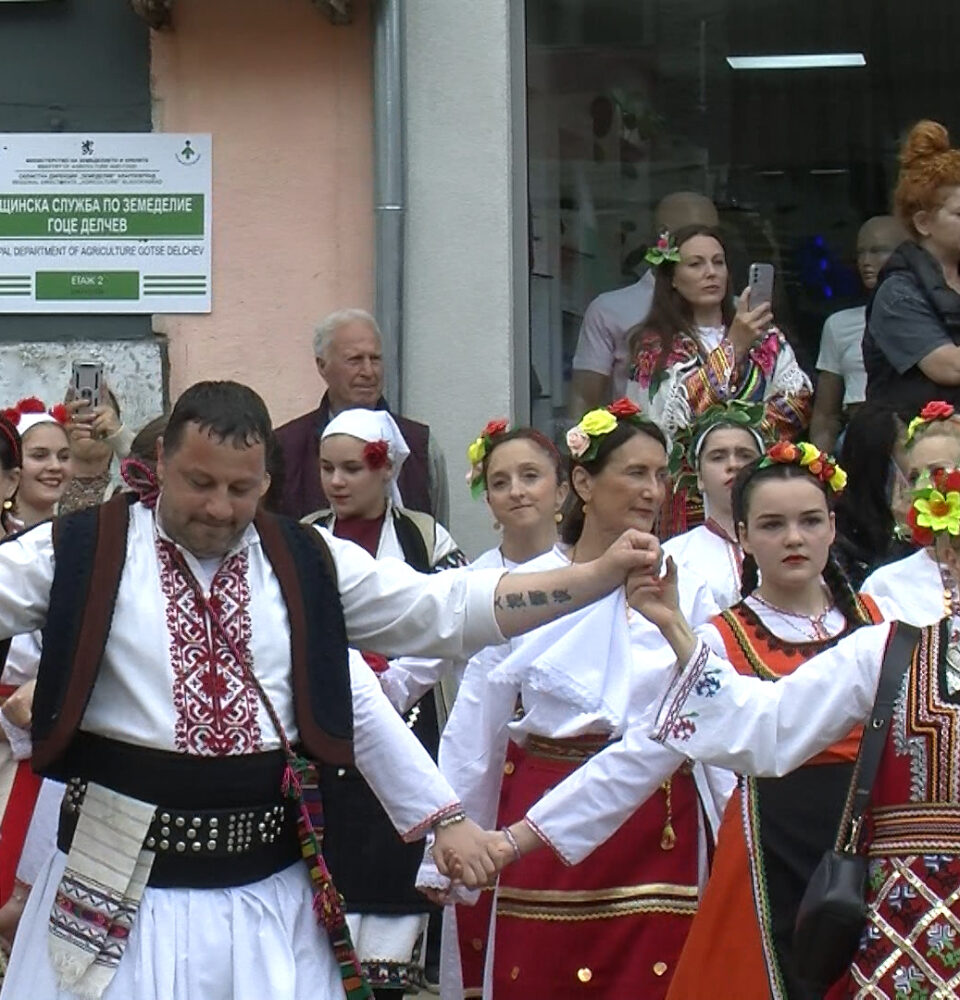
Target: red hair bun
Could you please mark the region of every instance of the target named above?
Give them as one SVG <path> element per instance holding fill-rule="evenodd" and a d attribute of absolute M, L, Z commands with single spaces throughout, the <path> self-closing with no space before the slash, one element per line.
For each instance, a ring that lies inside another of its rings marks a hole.
<path fill-rule="evenodd" d="M 921 162 L 948 151 L 950 147 L 949 131 L 940 123 L 930 120 L 920 120 L 910 131 L 903 145 L 900 156 L 901 167 L 908 169 L 917 166 Z"/>

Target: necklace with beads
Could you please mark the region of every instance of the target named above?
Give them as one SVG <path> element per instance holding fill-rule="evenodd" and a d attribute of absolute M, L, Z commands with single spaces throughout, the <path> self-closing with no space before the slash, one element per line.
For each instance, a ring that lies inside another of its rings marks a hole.
<path fill-rule="evenodd" d="M 755 591 L 750 596 L 758 603 L 781 618 L 787 624 L 812 641 L 821 641 L 831 638 L 831 634 L 825 624 L 825 619 L 834 608 L 834 604 L 825 591 L 826 603 L 822 611 L 816 615 L 811 615 L 791 611 L 778 607 Z M 801 623 L 810 628 L 801 627 Z"/>

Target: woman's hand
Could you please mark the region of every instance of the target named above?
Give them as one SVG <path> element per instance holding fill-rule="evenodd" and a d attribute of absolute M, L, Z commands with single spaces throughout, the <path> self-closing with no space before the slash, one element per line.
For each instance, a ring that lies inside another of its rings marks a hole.
<path fill-rule="evenodd" d="M 727 335 L 733 345 L 737 362 L 742 361 L 750 350 L 773 323 L 773 314 L 769 303 L 762 303 L 754 309 L 750 308 L 749 286 L 737 300 L 736 314 Z"/>
<path fill-rule="evenodd" d="M 653 577 L 637 574 L 631 574 L 626 581 L 627 600 L 630 606 L 660 628 L 670 622 L 679 611 L 678 574 L 676 565 L 672 558 L 668 556 L 666 562 L 666 571 L 662 577 Z"/>
<path fill-rule="evenodd" d="M 0 709 L 5 717 L 13 724 L 21 729 L 29 729 L 32 721 L 32 704 L 36 683 L 34 679 L 22 685 L 5 701 Z"/>
<path fill-rule="evenodd" d="M 668 557 L 664 577 L 652 582 L 648 577 L 635 576 L 628 578 L 626 589 L 628 603 L 658 628 L 677 655 L 678 662 L 682 664 L 688 661 L 696 646 L 696 638 L 679 607 L 678 572 L 672 557 Z"/>

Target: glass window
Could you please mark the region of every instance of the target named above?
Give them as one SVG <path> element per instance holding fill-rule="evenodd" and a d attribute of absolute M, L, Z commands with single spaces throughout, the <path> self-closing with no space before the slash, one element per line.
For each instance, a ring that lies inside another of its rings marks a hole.
<path fill-rule="evenodd" d="M 670 193 L 695 192 L 713 201 L 726 242 L 735 289 L 745 288 L 750 262 L 771 262 L 776 270 L 774 314 L 809 373 L 815 369 L 821 328 L 828 314 L 866 301 L 856 264 L 857 231 L 867 218 L 889 212 L 900 138 L 918 118 L 931 117 L 951 128 L 958 120 L 954 73 L 956 40 L 960 35 L 960 5 L 931 0 L 900 4 L 853 0 L 526 0 L 529 173 L 532 420 L 557 435 L 582 405 L 571 392 L 575 356 L 588 393 L 613 372 L 605 399 L 621 389 L 626 367 L 624 328 L 643 319 L 651 278 L 643 284 L 645 248 L 656 239 L 656 206 Z M 813 66 L 790 69 L 782 57 L 804 55 Z M 598 294 L 620 289 L 627 291 L 596 302 Z M 746 65 L 736 57 L 768 57 Z"/>

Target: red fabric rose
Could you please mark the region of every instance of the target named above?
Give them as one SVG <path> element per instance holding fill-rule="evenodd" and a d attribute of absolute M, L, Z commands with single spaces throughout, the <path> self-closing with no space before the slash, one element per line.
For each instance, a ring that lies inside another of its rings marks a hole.
<path fill-rule="evenodd" d="M 953 405 L 941 400 L 937 400 L 927 403 L 920 412 L 920 417 L 926 421 L 930 421 L 940 419 L 946 419 L 954 415 L 955 411 Z"/>
<path fill-rule="evenodd" d="M 23 414 L 30 413 L 43 413 L 47 410 L 44 404 L 38 397 L 26 397 L 18 402 L 16 407 L 19 412 Z"/>
<path fill-rule="evenodd" d="M 15 427 L 19 424 L 20 417 L 21 415 L 18 409 L 11 407 L 12 408 L 7 408 L 2 411 L 2 415 Z"/>
<path fill-rule="evenodd" d="M 799 450 L 792 442 L 781 440 L 772 446 L 768 452 L 768 456 L 775 462 L 787 464 L 797 462 L 800 456 Z"/>
<path fill-rule="evenodd" d="M 481 436 L 491 438 L 507 431 L 508 423 L 507 419 L 496 419 L 488 422 L 482 432 Z"/>
<path fill-rule="evenodd" d="M 629 418 L 640 413 L 640 408 L 626 397 L 622 397 L 609 405 L 606 410 L 619 419 Z"/>
<path fill-rule="evenodd" d="M 384 467 L 388 460 L 388 443 L 384 440 L 368 442 L 363 449 L 363 457 L 366 464 L 371 470 L 376 470 Z"/>

